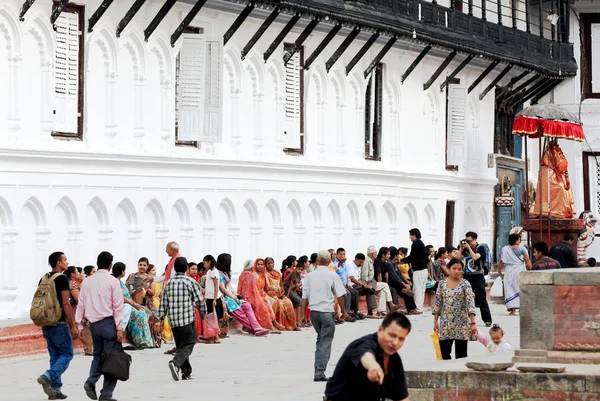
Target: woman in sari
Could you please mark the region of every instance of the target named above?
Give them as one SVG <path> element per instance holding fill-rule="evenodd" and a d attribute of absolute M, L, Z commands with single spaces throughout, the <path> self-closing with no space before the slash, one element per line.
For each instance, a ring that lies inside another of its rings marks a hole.
<path fill-rule="evenodd" d="M 162 342 L 162 327 L 158 315 L 158 308 L 155 307 L 152 301 L 155 294 L 152 285 L 154 277 L 148 274 L 149 260 L 145 257 L 141 257 L 138 262 L 138 271 L 129 275 L 125 283 L 133 300 L 144 308 L 148 317 L 148 324 L 151 330 L 154 347 L 159 348 Z"/>
<path fill-rule="evenodd" d="M 246 270 L 239 276 L 237 293 L 241 295 L 243 299 L 250 303 L 254 312 L 256 318 L 261 327 L 271 330 L 275 327 L 278 330 L 283 330 L 283 327 L 275 319 L 275 314 L 266 299 L 266 277 L 264 273 L 264 259 L 256 259 L 253 266 L 250 270 Z"/>
<path fill-rule="evenodd" d="M 256 336 L 264 336 L 269 334 L 269 330 L 262 328 L 257 321 L 251 305 L 236 294 L 231 285 L 231 254 L 224 253 L 219 255 L 217 259 L 217 268 L 220 273 L 220 289 L 224 297 L 227 312 L 237 319 L 242 325 L 242 330 Z"/>
<path fill-rule="evenodd" d="M 156 281 L 156 269 L 153 264 L 149 264 L 146 272 L 148 279 L 152 279 L 149 285 L 149 289 L 146 294 L 146 306 L 150 311 L 151 314 L 149 318 L 151 322 L 150 326 L 156 349 L 157 348 L 161 348 L 163 337 L 165 336 L 164 323 L 161 323 L 158 317 L 158 311 L 160 304 L 160 302 L 162 283 Z"/>
<path fill-rule="evenodd" d="M 153 348 L 153 341 L 149 325 L 148 324 L 148 315 L 145 309 L 138 303 L 133 300 L 126 286 L 121 280 L 125 276 L 126 270 L 125 264 L 118 262 L 113 265 L 112 272 L 113 276 L 118 279 L 124 295 L 124 302 L 132 307 L 127 329 L 128 336 L 133 345 L 137 348 Z"/>
<path fill-rule="evenodd" d="M 150 315 L 151 311 L 147 304 L 146 295 L 153 296 L 154 292 L 151 286 L 154 277 L 149 276 L 147 273 L 149 262 L 146 257 L 141 257 L 138 262 L 138 272 L 130 274 L 125 283 L 133 300 L 143 306 Z"/>
<path fill-rule="evenodd" d="M 275 263 L 272 257 L 265 258 L 266 267 L 267 289 L 267 299 L 273 309 L 277 322 L 283 326 L 285 330 L 292 331 L 299 331 L 298 325 L 301 320 L 297 320 L 297 312 L 294 311 L 294 306 L 291 300 L 285 296 L 283 290 L 282 275 L 274 269 Z"/>
<path fill-rule="evenodd" d="M 532 265 L 526 249 L 520 246 L 521 238 L 519 234 L 509 234 L 509 245 L 502 247 L 501 257 L 497 267 L 498 274 L 502 276 L 502 270 L 504 267 L 504 289 L 505 303 L 510 316 L 515 316 L 520 306 L 520 284 L 519 277 L 521 272 L 531 269 Z"/>

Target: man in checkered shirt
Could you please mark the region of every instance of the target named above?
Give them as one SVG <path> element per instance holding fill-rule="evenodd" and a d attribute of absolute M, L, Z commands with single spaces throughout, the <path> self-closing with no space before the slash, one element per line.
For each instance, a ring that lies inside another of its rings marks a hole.
<path fill-rule="evenodd" d="M 159 311 L 161 322 L 167 315 L 172 329 L 176 347 L 176 353 L 173 359 L 168 364 L 174 380 L 178 381 L 181 372 L 181 380 L 190 380 L 192 369 L 189 358 L 197 341 L 195 325 L 195 307 L 201 307 L 203 298 L 199 284 L 190 277 L 185 275 L 188 265 L 187 259 L 179 256 L 174 263 L 175 274 L 165 285 Z"/>

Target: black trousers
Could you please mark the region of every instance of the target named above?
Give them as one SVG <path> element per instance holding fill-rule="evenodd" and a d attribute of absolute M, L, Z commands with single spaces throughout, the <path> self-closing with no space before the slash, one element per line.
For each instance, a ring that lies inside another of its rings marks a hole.
<path fill-rule="evenodd" d="M 347 286 L 346 288 L 351 298 L 350 304 L 350 308 L 354 313 L 358 313 L 359 311 L 359 294 L 358 290 L 354 289 L 353 287 Z M 346 312 L 350 313 L 350 310 Z"/>
<path fill-rule="evenodd" d="M 398 297 L 402 297 L 406 308 L 407 312 L 411 312 L 411 311 L 416 309 L 416 305 L 414 301 L 414 298 L 402 292 L 403 287 L 402 284 L 389 282 L 388 284 L 390 288 L 394 302 L 398 306 Z"/>
<path fill-rule="evenodd" d="M 223 307 L 221 298 L 217 298 L 216 304 L 213 308 L 213 299 L 206 299 L 207 311 L 207 315 L 215 311 L 217 315 L 218 319 L 222 319 L 224 315 L 224 309 Z"/>
<path fill-rule="evenodd" d="M 474 275 L 466 274 L 462 277 L 470 283 L 475 296 L 475 306 L 480 309 L 481 317 L 484 323 L 492 323 L 492 318 L 491 314 L 487 300 L 487 295 L 485 285 L 485 280 L 483 275 Z"/>
<path fill-rule="evenodd" d="M 466 358 L 467 356 L 468 340 L 457 340 L 450 339 L 446 340 L 439 340 L 443 360 L 448 360 L 452 359 L 451 357 L 452 345 L 454 342 L 455 346 L 455 359 Z"/>
<path fill-rule="evenodd" d="M 190 375 L 193 370 L 189 361 L 189 356 L 192 354 L 194 346 L 196 343 L 196 338 L 197 334 L 195 328 L 195 324 L 194 322 L 185 326 L 177 327 L 172 327 L 173 335 L 176 347 L 176 353 L 173 359 L 173 363 L 181 370 L 182 375 Z"/>

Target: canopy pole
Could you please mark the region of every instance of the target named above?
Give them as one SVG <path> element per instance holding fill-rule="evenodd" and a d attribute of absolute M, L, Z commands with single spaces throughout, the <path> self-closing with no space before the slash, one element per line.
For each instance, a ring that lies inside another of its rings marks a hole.
<path fill-rule="evenodd" d="M 539 198 L 540 202 L 539 209 L 539 230 L 540 239 L 542 239 L 543 231 L 543 225 L 542 227 L 543 221 L 543 190 L 542 179 L 543 181 L 542 172 L 542 135 L 543 129 L 540 124 L 538 128 L 539 141 L 538 152 L 539 167 L 538 182 L 540 190 Z"/>
<path fill-rule="evenodd" d="M 528 172 L 529 168 L 528 158 L 528 136 L 524 135 L 525 145 L 525 180 L 526 204 L 525 219 L 528 220 L 529 218 L 530 203 L 529 182 L 529 176 Z M 531 243 L 531 236 L 528 232 L 527 241 L 527 245 L 530 258 L 532 254 Z"/>

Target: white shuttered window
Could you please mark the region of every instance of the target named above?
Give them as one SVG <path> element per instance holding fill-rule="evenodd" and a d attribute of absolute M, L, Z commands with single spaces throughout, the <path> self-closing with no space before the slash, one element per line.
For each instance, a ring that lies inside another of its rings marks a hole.
<path fill-rule="evenodd" d="M 467 88 L 463 86 L 452 84 L 447 85 L 447 135 L 446 166 L 460 166 L 465 164 L 466 151 L 465 153 L 466 122 Z"/>
<path fill-rule="evenodd" d="M 204 100 L 204 125 L 202 141 L 207 142 L 221 142 L 222 138 L 222 76 L 221 38 L 208 38 L 206 45 L 205 85 Z"/>
<path fill-rule="evenodd" d="M 591 31 L 591 60 L 592 58 L 591 67 L 591 84 L 593 93 L 600 93 L 600 23 L 590 23 Z"/>
<path fill-rule="evenodd" d="M 288 62 L 285 67 L 285 148 L 288 150 L 302 151 L 303 147 L 302 129 L 303 125 L 302 119 L 303 117 L 303 101 L 302 97 L 303 71 L 302 49 L 299 49 Z M 285 44 L 286 50 L 289 45 Z"/>
<path fill-rule="evenodd" d="M 178 60 L 176 76 L 176 128 L 177 132 L 176 141 L 180 144 L 195 144 L 199 142 L 221 142 L 222 135 L 222 47 L 220 38 L 206 37 L 202 29 L 194 28 L 192 32 L 184 33 Z"/>
<path fill-rule="evenodd" d="M 176 85 L 177 99 L 177 141 L 200 141 L 202 137 L 203 125 L 204 103 L 204 80 L 205 76 L 204 72 L 205 56 L 205 36 L 200 33 L 184 33 L 178 61 L 178 72 Z"/>
<path fill-rule="evenodd" d="M 54 129 L 55 133 L 77 136 L 81 134 L 79 120 L 82 116 L 82 105 L 80 101 L 80 65 L 80 60 L 82 53 L 80 46 L 80 36 L 82 32 L 80 28 L 80 14 L 76 11 L 62 11 L 56 22 L 56 38 L 54 72 L 55 95 L 54 118 Z"/>

